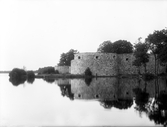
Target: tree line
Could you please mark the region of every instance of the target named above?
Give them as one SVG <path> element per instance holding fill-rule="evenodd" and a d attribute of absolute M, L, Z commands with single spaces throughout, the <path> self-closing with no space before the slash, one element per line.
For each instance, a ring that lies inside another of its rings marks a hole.
<path fill-rule="evenodd" d="M 141 41 L 141 37 L 139 38 L 138 39 L 137 44 L 136 42 L 133 46 L 132 43 L 126 40 L 120 40 L 113 42 L 109 41 L 105 41 L 98 46 L 97 52 L 104 53 L 113 53 L 122 54 L 129 53 L 133 53 L 135 57 L 135 61 L 134 59 L 133 64 L 134 65 L 138 68 L 138 73 L 140 71 L 140 67 L 142 66 L 145 68 L 145 72 L 147 71 L 146 68 L 147 62 L 149 62 L 149 56 L 151 53 L 154 57 L 155 61 L 155 74 L 157 74 L 158 68 L 160 63 L 164 65 L 167 61 L 167 29 L 164 29 L 160 30 L 156 30 L 152 33 L 147 36 L 144 41 Z M 71 60 L 75 59 L 74 58 L 74 54 L 79 53 L 77 50 L 72 49 L 65 53 L 63 53 L 61 54 L 59 64 L 58 62 L 58 66 L 70 66 L 71 64 Z"/>

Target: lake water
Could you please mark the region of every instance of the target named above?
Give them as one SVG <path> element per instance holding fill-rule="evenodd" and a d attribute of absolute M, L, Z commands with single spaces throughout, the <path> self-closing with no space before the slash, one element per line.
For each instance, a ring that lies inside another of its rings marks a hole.
<path fill-rule="evenodd" d="M 30 84 L 26 82 L 18 86 L 14 86 L 9 80 L 8 74 L 0 74 L 0 126 L 154 126 L 165 125 L 167 122 L 167 88 L 166 79 L 161 78 L 159 79 L 146 82 L 140 79 L 124 78 L 120 79 L 116 78 L 95 78 L 91 80 L 86 81 L 82 79 L 63 80 L 63 79 L 47 82 L 42 79 L 35 79 L 34 83 Z"/>

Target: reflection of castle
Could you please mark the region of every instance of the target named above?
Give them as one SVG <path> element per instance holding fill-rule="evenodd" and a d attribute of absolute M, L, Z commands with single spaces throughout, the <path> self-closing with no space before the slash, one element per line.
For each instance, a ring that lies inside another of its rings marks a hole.
<path fill-rule="evenodd" d="M 64 80 L 59 80 L 56 82 L 59 86 L 61 90 L 63 96 L 66 96 L 73 100 L 73 99 L 88 100 L 98 100 L 100 103 L 100 105 L 107 109 L 112 109 L 110 108 L 114 107 L 118 109 L 126 109 L 130 108 L 133 104 L 135 101 L 135 110 L 146 113 L 150 120 L 155 120 L 153 121 L 157 124 L 167 125 L 167 105 L 166 101 L 167 97 L 167 80 L 162 78 L 153 80 L 148 82 L 146 82 L 140 79 L 134 78 L 119 78 L 113 77 L 115 78 L 93 78 L 91 83 L 87 85 L 84 79 L 80 79 Z"/>
<path fill-rule="evenodd" d="M 70 80 L 68 79 L 59 79 L 55 81 L 56 85 L 57 83 L 60 88 L 61 92 L 61 93 L 63 97 L 65 96 L 69 98 L 71 99 L 69 100 L 73 100 L 74 99 L 74 95 L 75 94 L 71 93 L 71 87 Z"/>
<path fill-rule="evenodd" d="M 113 100 L 124 99 L 128 100 L 129 99 L 133 99 L 133 98 L 135 95 L 133 91 L 135 88 L 139 88 L 143 90 L 145 89 L 149 94 L 150 97 L 155 97 L 157 93 L 163 90 L 167 91 L 166 82 L 166 80 L 164 79 L 158 79 L 158 82 L 154 80 L 153 80 L 149 82 L 144 82 L 143 80 L 135 78 L 136 79 L 124 78 L 119 78 L 121 79 L 115 78 L 94 78 L 89 86 L 81 79 L 75 79 L 71 80 L 71 91 L 74 95 L 74 98 L 77 99 L 86 99 L 91 100 L 89 99 L 108 100 Z"/>
<path fill-rule="evenodd" d="M 89 67 L 94 76 L 112 76 L 120 74 L 137 74 L 137 68 L 132 64 L 135 58 L 133 55 L 134 54 L 124 54 L 106 53 L 77 53 L 79 54 L 75 54 L 74 60 L 71 61 L 71 74 L 83 74 L 87 67 L 88 68 Z M 151 55 L 150 54 L 150 59 L 148 63 L 147 64 L 147 71 L 153 73 L 154 73 L 155 61 L 153 56 Z M 159 73 L 165 72 L 165 68 L 167 67 L 159 65 Z M 140 70 L 142 74 L 144 72 L 144 68 L 142 66 Z"/>
<path fill-rule="evenodd" d="M 63 96 L 66 96 L 70 98 L 79 99 L 83 99 L 90 100 L 94 99 L 101 100 L 117 100 L 124 99 L 128 100 L 133 99 L 135 95 L 134 90 L 136 88 L 140 88 L 141 90 L 145 90 L 149 95 L 150 97 L 154 97 L 161 91 L 166 91 L 167 93 L 166 80 L 161 78 L 156 80 L 151 80 L 153 81 L 146 82 L 140 79 L 134 78 L 119 78 L 113 77 L 115 78 L 93 78 L 91 83 L 88 86 L 85 82 L 84 79 L 71 79 L 73 80 L 65 79 L 66 80 L 60 79 L 55 82 L 58 84 L 61 90 Z"/>

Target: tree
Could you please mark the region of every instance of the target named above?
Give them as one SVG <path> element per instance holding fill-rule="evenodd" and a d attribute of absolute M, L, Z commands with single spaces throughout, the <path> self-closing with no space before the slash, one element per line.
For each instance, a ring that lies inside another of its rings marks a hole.
<path fill-rule="evenodd" d="M 97 52 L 106 53 L 112 53 L 113 51 L 112 52 L 113 48 L 113 45 L 111 41 L 104 41 L 101 45 L 100 43 L 98 50 L 97 48 Z"/>
<path fill-rule="evenodd" d="M 50 67 L 39 68 L 37 72 L 38 72 L 38 76 L 40 74 L 56 74 L 60 73 L 56 70 L 55 69 L 54 67 L 48 66 Z"/>
<path fill-rule="evenodd" d="M 133 45 L 129 42 L 125 40 L 117 40 L 119 41 L 115 41 L 113 44 L 113 53 L 121 54 L 128 53 L 133 53 Z"/>
<path fill-rule="evenodd" d="M 33 83 L 35 79 L 35 75 L 33 71 L 27 71 L 27 82 L 32 84 Z"/>
<path fill-rule="evenodd" d="M 24 83 L 26 81 L 27 77 L 26 71 L 22 69 L 16 68 L 14 68 L 9 74 L 9 78 L 10 76 L 9 81 L 15 86 L 17 86 Z"/>
<path fill-rule="evenodd" d="M 138 74 L 142 74 L 140 72 L 140 68 L 142 64 L 141 63 L 139 59 L 135 59 L 133 62 L 133 65 L 137 67 L 138 73 Z"/>
<path fill-rule="evenodd" d="M 158 59 L 163 60 L 161 61 L 165 61 L 167 60 L 166 54 L 164 58 L 164 54 L 163 56 L 165 50 L 167 50 L 167 30 L 163 29 L 163 30 L 156 31 L 155 30 L 153 34 L 149 34 L 146 39 L 146 41 L 149 46 L 149 48 L 154 56 L 155 60 L 155 74 L 157 74 L 158 67 L 157 64 Z M 166 60 L 164 60 L 165 58 Z"/>
<path fill-rule="evenodd" d="M 115 53 L 119 54 L 128 53 L 132 53 L 133 51 L 133 45 L 129 42 L 125 40 L 117 40 L 119 41 L 115 41 L 113 44 L 111 41 L 105 41 L 101 44 L 100 45 L 98 49 L 97 50 L 98 52 L 105 53 Z"/>
<path fill-rule="evenodd" d="M 70 50 L 66 53 L 62 53 L 60 57 L 60 62 L 59 60 L 58 66 L 70 66 L 71 64 L 71 60 L 75 59 L 74 58 L 74 54 L 79 53 L 77 50 L 72 49 Z"/>
<path fill-rule="evenodd" d="M 164 47 L 158 55 L 158 57 L 162 63 L 166 63 L 167 61 L 167 45 L 164 46 Z"/>
<path fill-rule="evenodd" d="M 145 74 L 146 72 L 146 63 L 149 62 L 148 46 L 146 43 L 141 43 L 140 38 L 139 39 L 138 38 L 139 42 L 133 46 L 135 47 L 134 53 L 135 59 L 133 63 L 133 65 L 137 66 L 138 68 L 142 65 L 143 65 L 145 69 Z"/>

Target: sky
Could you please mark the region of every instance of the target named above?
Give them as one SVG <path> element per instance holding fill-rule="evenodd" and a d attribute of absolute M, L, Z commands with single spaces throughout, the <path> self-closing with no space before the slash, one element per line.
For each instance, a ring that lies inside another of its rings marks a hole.
<path fill-rule="evenodd" d="M 0 0 L 0 71 L 5 70 L 11 70 L 16 67 L 21 68 L 26 67 L 27 70 L 35 70 L 40 67 L 51 66 L 55 66 L 59 62 L 60 56 L 63 52 L 67 52 L 71 49 L 77 50 L 80 52 L 96 52 L 99 45 L 105 41 L 109 40 L 112 42 L 119 40 L 125 40 L 130 41 L 133 45 L 139 37 L 146 38 L 149 34 L 154 32 L 154 30 L 161 30 L 167 27 L 167 1 L 165 0 L 101 0 Z"/>

